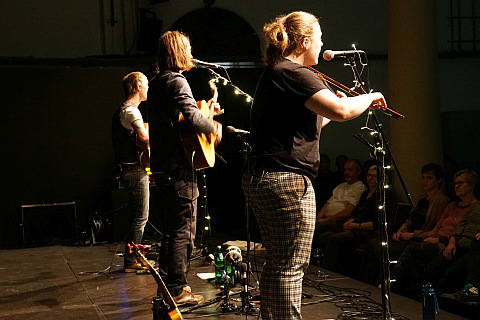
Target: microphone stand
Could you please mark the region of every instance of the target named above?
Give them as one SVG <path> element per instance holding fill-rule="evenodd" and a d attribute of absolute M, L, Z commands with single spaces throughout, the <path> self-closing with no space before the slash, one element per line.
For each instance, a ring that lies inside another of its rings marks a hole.
<path fill-rule="evenodd" d="M 243 292 L 242 303 L 242 311 L 247 314 L 255 310 L 254 305 L 250 301 L 250 294 L 248 288 L 250 281 L 251 266 L 250 261 L 250 208 L 247 199 L 245 202 L 246 227 L 247 257 L 247 261 L 246 266 L 247 266 L 245 283 L 244 286 L 245 292 Z M 246 142 L 241 133 L 237 133 L 237 138 L 241 141 L 242 145 L 241 152 L 243 155 L 243 165 L 245 169 L 248 163 L 248 159 L 251 149 L 251 147 L 247 141 Z"/>
<path fill-rule="evenodd" d="M 373 110 L 368 111 L 374 122 L 376 130 L 372 130 L 372 134 L 374 142 L 374 146 L 370 145 L 363 137 L 355 136 L 355 138 L 369 147 L 371 155 L 375 157 L 377 169 L 377 180 L 376 197 L 379 213 L 378 219 L 379 223 L 380 258 L 382 280 L 381 285 L 383 320 L 393 320 L 390 298 L 390 264 L 388 246 L 388 238 L 387 221 L 385 203 L 385 185 L 386 181 L 385 166 L 385 146 L 390 156 L 394 167 L 399 178 L 408 200 L 411 207 L 414 207 L 413 202 L 407 190 L 391 151 L 382 126 Z M 365 92 L 361 79 L 355 64 L 355 57 L 347 57 L 347 61 L 353 73 L 356 84 Z"/>

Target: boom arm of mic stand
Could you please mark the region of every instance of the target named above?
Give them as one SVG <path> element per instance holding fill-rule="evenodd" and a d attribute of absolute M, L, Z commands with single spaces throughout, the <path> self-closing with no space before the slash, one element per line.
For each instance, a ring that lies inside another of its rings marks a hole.
<path fill-rule="evenodd" d="M 383 131 L 383 128 L 375 114 L 374 110 L 372 110 L 371 114 L 378 132 L 380 133 L 387 151 L 391 158 L 392 164 L 398 177 L 404 191 L 406 197 L 409 204 L 412 209 L 414 208 L 414 204 L 412 200 L 411 196 L 407 189 L 404 181 L 398 168 L 397 164 L 393 155 L 390 149 L 389 143 Z M 361 81 L 360 76 L 356 67 L 354 59 L 352 57 L 347 59 L 348 62 L 354 75 L 354 78 L 360 86 L 362 91 L 366 92 Z M 403 117 L 400 113 L 399 115 Z"/>

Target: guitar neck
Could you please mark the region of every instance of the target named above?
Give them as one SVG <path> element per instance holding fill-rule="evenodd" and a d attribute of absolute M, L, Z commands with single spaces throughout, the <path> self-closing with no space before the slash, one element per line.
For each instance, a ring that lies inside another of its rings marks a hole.
<path fill-rule="evenodd" d="M 141 262 L 142 264 L 146 266 L 156 281 L 161 292 L 164 300 L 170 307 L 171 310 L 168 311 L 168 314 L 171 320 L 183 320 L 183 317 L 180 312 L 176 304 L 158 272 L 150 263 L 146 258 L 142 252 L 140 252 L 138 248 L 133 244 L 132 251 Z"/>

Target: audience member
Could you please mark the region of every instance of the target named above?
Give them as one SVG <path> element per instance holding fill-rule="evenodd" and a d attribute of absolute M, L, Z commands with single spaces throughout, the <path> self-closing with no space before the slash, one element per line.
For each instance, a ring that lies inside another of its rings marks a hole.
<path fill-rule="evenodd" d="M 344 182 L 345 182 L 344 173 L 344 166 L 348 158 L 347 156 L 342 154 L 343 155 L 338 155 L 335 160 L 335 165 L 337 169 L 333 174 L 334 178 L 335 186 L 336 186 Z"/>
<path fill-rule="evenodd" d="M 365 186 L 361 181 L 361 165 L 359 161 L 355 159 L 350 159 L 346 161 L 344 168 L 344 175 L 346 182 L 340 184 L 333 190 L 333 194 L 327 202 L 317 214 L 314 239 L 320 234 L 332 228 L 341 227 L 345 221 L 351 217 L 363 191 L 367 188 Z"/>
<path fill-rule="evenodd" d="M 458 225 L 452 233 L 447 246 L 442 253 L 433 259 L 427 266 L 425 270 L 425 282 L 434 284 L 435 292 L 440 296 L 444 293 L 453 292 L 461 288 L 465 281 L 465 268 L 467 259 L 466 255 L 468 254 L 474 240 L 480 232 L 480 202 L 477 201 L 472 204 L 465 217 Z"/>
<path fill-rule="evenodd" d="M 415 207 L 410 213 L 406 221 L 399 229 L 389 240 L 389 248 L 388 246 L 390 260 L 397 260 L 407 245 L 415 241 L 421 241 L 435 226 L 450 201 L 440 189 L 440 185 L 443 178 L 443 170 L 438 164 L 430 163 L 423 166 L 421 172 L 421 177 L 422 187 L 425 193 L 418 201 Z M 360 277 L 362 281 L 376 285 L 381 282 L 379 269 L 380 263 L 380 245 L 378 239 L 372 239 L 364 248 L 364 255 L 360 273 Z"/>
<path fill-rule="evenodd" d="M 377 174 L 376 165 L 371 165 L 366 174 L 366 181 L 368 189 L 363 192 L 351 218 L 343 224 L 342 231 L 337 233 L 330 231 L 325 232 L 322 236 L 327 243 L 325 247 L 325 252 L 322 267 L 326 268 L 333 271 L 344 274 L 351 270 L 352 260 L 352 250 L 370 240 L 377 237 L 375 229 L 378 229 L 378 206 L 376 197 L 377 179 Z"/>
<path fill-rule="evenodd" d="M 459 200 L 449 204 L 433 230 L 419 243 L 413 242 L 405 249 L 391 274 L 391 278 L 396 280 L 392 285 L 392 291 L 393 291 L 412 298 L 417 298 L 420 293 L 423 280 L 423 272 L 426 265 L 441 252 L 442 252 L 448 243 L 448 238 L 454 229 L 464 217 L 471 204 L 477 201 L 474 194 L 474 189 L 477 182 L 477 174 L 471 170 L 463 170 L 456 172 L 453 176 L 456 196 Z"/>
<path fill-rule="evenodd" d="M 319 211 L 322 207 L 332 195 L 333 189 L 337 186 L 335 177 L 330 169 L 331 165 L 331 161 L 330 157 L 326 154 L 320 154 L 320 162 L 318 174 L 313 184 L 315 191 L 315 197 L 316 201 L 317 211 Z"/>
<path fill-rule="evenodd" d="M 480 232 L 474 237 L 476 238 L 472 242 L 470 249 L 467 254 L 460 258 L 458 263 L 465 265 L 464 269 L 466 272 L 466 280 L 463 288 L 458 291 L 451 294 L 442 294 L 441 297 L 444 298 L 452 299 L 468 304 L 473 304 L 480 305 L 480 297 L 479 293 L 480 283 Z M 459 262 L 463 259 L 463 263 Z"/>

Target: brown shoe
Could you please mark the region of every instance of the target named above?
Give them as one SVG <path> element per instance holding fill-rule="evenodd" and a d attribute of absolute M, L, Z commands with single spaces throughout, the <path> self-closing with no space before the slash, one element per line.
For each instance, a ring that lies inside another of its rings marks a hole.
<path fill-rule="evenodd" d="M 196 295 L 191 292 L 188 291 L 184 288 L 181 294 L 177 296 L 173 297 L 174 302 L 179 306 L 186 305 L 196 305 L 201 303 L 204 301 L 204 297 L 201 295 Z"/>

